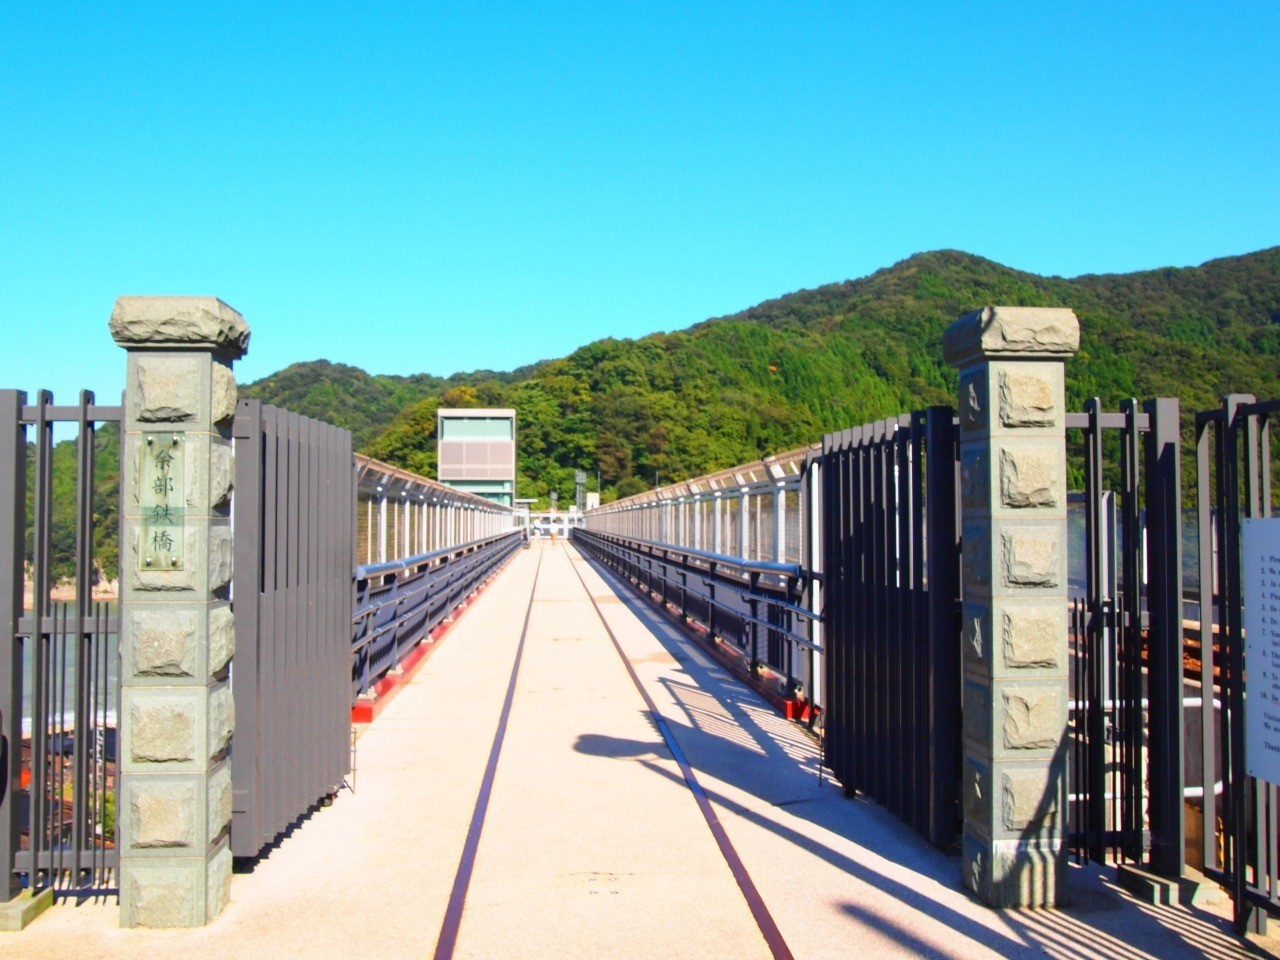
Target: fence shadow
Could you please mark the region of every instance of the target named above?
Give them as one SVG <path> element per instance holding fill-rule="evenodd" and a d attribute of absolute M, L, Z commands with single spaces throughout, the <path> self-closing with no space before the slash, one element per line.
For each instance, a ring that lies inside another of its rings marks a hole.
<path fill-rule="evenodd" d="M 1126 895 L 1100 867 L 1071 865 L 1068 870 L 1069 903 L 1059 910 L 997 911 L 987 908 L 962 887 L 960 857 L 941 853 L 876 803 L 847 799 L 839 785 L 823 775 L 818 747 L 798 725 L 790 723 L 698 649 L 663 614 L 603 565 L 582 556 L 677 662 L 674 672 L 660 681 L 666 693 L 667 722 L 715 806 L 834 866 L 851 878 L 850 898 L 834 905 L 851 921 L 851 932 L 886 937 L 924 957 L 966 957 L 989 950 L 1000 956 L 1151 958 L 1209 957 L 1215 960 L 1274 955 L 1255 942 L 1241 941 L 1230 934 L 1230 920 L 1200 908 L 1144 906 Z M 657 733 L 650 741 L 584 733 L 576 745 L 581 752 L 609 759 L 641 763 L 656 775 L 683 783 L 669 765 L 652 758 L 670 755 Z"/>

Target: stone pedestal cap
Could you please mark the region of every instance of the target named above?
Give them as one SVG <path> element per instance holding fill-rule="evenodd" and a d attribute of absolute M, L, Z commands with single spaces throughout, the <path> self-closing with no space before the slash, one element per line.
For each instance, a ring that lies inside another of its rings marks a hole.
<path fill-rule="evenodd" d="M 1002 306 L 989 306 L 980 310 L 964 315 L 950 325 L 944 335 L 944 354 L 949 364 L 956 368 L 985 357 L 1015 359 L 1063 359 L 1076 353 L 1079 347 L 1079 322 L 1073 311 L 1065 308 Z"/>
<path fill-rule="evenodd" d="M 216 297 L 152 296 L 122 296 L 117 299 L 109 321 L 110 330 L 117 344 L 126 348 L 142 347 L 177 349 L 209 349 L 230 360 L 240 359 L 247 351 L 250 331 L 241 314 Z"/>

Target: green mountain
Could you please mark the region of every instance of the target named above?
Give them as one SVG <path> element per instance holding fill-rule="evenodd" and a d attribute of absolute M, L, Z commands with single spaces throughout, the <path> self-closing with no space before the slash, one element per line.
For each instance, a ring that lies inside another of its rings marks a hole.
<path fill-rule="evenodd" d="M 1230 390 L 1280 397 L 1280 247 L 1188 268 L 1072 278 L 1040 277 L 954 250 L 920 254 L 864 278 L 798 292 L 681 331 L 628 340 L 601 339 L 566 356 L 507 373 L 484 371 L 441 378 L 376 376 L 325 361 L 298 364 L 243 388 L 243 393 L 348 427 L 368 454 L 430 475 L 435 467 L 434 413 L 438 406 L 511 406 L 519 412 L 521 463 L 520 496 L 572 495 L 573 469 L 598 470 L 606 499 L 813 442 L 827 431 L 931 404 L 954 402 L 955 376 L 942 359 L 942 332 L 958 315 L 986 304 L 1069 306 L 1079 314 L 1083 331 L 1081 353 L 1067 365 L 1069 405 L 1075 409 L 1095 395 L 1111 410 L 1125 397 L 1179 396 L 1185 411 L 1208 409 Z"/>
<path fill-rule="evenodd" d="M 504 384 L 523 379 L 534 369 L 527 366 L 511 372 L 481 371 L 442 378 L 426 374 L 403 376 L 371 375 L 356 367 L 324 360 L 293 364 L 281 371 L 240 387 L 240 395 L 265 401 L 351 430 L 357 450 L 380 434 L 394 418 L 408 407 L 428 396 L 438 396 L 456 386 L 480 382 Z"/>

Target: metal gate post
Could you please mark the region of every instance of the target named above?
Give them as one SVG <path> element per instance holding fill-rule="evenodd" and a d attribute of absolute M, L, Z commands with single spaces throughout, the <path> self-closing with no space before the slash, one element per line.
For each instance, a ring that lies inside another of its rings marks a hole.
<path fill-rule="evenodd" d="M 249 332 L 240 314 L 213 297 L 120 297 L 112 313 L 109 327 L 116 342 L 128 351 L 122 443 L 120 794 L 119 829 L 121 926 L 197 927 L 216 917 L 228 900 L 232 857 L 227 839 L 232 810 L 232 784 L 228 749 L 235 716 L 227 674 L 236 639 L 228 592 L 232 571 L 232 540 L 228 506 L 233 477 L 229 431 L 237 400 L 231 363 L 245 354 Z"/>
<path fill-rule="evenodd" d="M 944 346 L 948 362 L 959 369 L 963 531 L 963 802 L 964 812 L 963 871 L 965 884 L 991 905 L 1001 907 L 1055 906 L 1062 895 L 1066 872 L 1068 650 L 1067 635 L 1067 519 L 1063 361 L 1079 348 L 1079 324 L 1072 310 L 1051 308 L 989 307 L 960 318 L 946 332 Z"/>
<path fill-rule="evenodd" d="M 1146 482 L 1148 607 L 1150 611 L 1148 673 L 1150 709 L 1148 744 L 1150 771 L 1149 814 L 1152 838 L 1150 865 L 1153 872 L 1164 877 L 1179 878 L 1184 872 L 1185 809 L 1184 804 L 1182 566 L 1179 402 L 1175 399 L 1156 399 L 1144 404 L 1151 421 L 1146 450 Z"/>
<path fill-rule="evenodd" d="M 27 450 L 21 414 L 27 396 L 20 391 L 4 390 L 0 392 L 0 549 L 6 551 L 0 562 L 0 675 L 5 680 L 0 686 L 0 788 L 0 892 L 0 904 L 8 903 L 21 894 L 21 887 L 14 869 L 20 834 L 18 794 L 21 788 L 21 730 L 23 659 L 22 646 L 17 637 L 18 623 L 23 611 L 23 575 Z"/>

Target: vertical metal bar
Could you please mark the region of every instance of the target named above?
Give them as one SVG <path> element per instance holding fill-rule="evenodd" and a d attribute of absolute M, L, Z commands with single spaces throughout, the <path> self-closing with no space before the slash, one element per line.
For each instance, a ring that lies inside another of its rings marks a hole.
<path fill-rule="evenodd" d="M 352 469 L 352 445 L 350 431 L 343 430 L 335 433 L 334 460 L 335 491 L 333 508 L 335 517 L 351 516 L 348 521 L 340 524 L 337 531 L 338 537 L 331 556 L 333 592 L 336 603 L 334 651 L 335 663 L 346 665 L 345 673 L 335 670 L 335 677 L 350 675 L 351 653 L 349 631 L 354 609 L 356 587 L 349 569 L 349 556 L 355 533 L 354 516 L 346 513 L 349 504 L 354 502 L 355 484 Z M 349 684 L 335 680 L 335 767 L 339 772 L 339 778 L 352 768 L 350 721 L 351 694 Z"/>
<path fill-rule="evenodd" d="M 1178 399 L 1155 399 L 1144 404 L 1151 423 L 1146 442 L 1146 475 L 1145 482 L 1147 549 L 1150 559 L 1147 570 L 1149 623 L 1148 644 L 1148 694 L 1150 706 L 1147 728 L 1150 790 L 1148 799 L 1152 842 L 1150 861 L 1152 871 L 1164 877 L 1181 877 L 1185 867 L 1184 840 L 1185 836 L 1183 674 L 1180 412 Z M 1212 722 L 1212 685 L 1202 691 L 1210 706 L 1206 717 Z M 1212 792 L 1213 776 L 1206 770 L 1206 795 Z"/>
<path fill-rule="evenodd" d="M 1246 743 L 1243 709 L 1233 731 L 1238 743 L 1239 769 L 1247 791 L 1246 828 L 1253 841 L 1252 859 L 1253 887 L 1266 890 L 1268 866 L 1272 858 L 1270 849 L 1274 843 L 1273 834 L 1268 831 L 1269 819 L 1267 807 L 1268 789 L 1264 782 L 1247 775 Z M 1245 435 L 1243 455 L 1244 476 L 1243 491 L 1245 517 L 1256 518 L 1262 515 L 1260 476 L 1261 472 L 1259 416 L 1255 413 L 1239 411 L 1240 415 L 1232 420 L 1238 420 Z M 1265 934 L 1268 920 L 1266 910 L 1256 907 L 1247 921 L 1247 930 Z M 1241 701 L 1245 695 L 1243 623 L 1241 621 L 1239 637 L 1241 669 L 1236 675 Z M 1238 615 L 1242 616 L 1245 599 L 1242 581 L 1236 595 Z M 1243 403 L 1252 403 L 1254 398 L 1250 397 Z"/>
<path fill-rule="evenodd" d="M 891 650 L 894 609 L 890 599 L 889 580 L 892 559 L 889 541 L 894 530 L 892 501 L 893 487 L 891 480 L 893 434 L 896 429 L 896 421 L 882 420 L 877 422 L 874 469 L 875 525 L 873 581 L 875 585 L 875 695 L 877 700 L 875 737 L 877 748 L 875 795 L 893 812 L 898 812 L 898 797 L 892 773 L 894 743 L 892 702 L 897 678 Z"/>
<path fill-rule="evenodd" d="M 266 504 L 268 509 L 266 543 L 270 589 L 264 599 L 271 626 L 260 642 L 267 655 L 262 689 L 267 697 L 260 701 L 270 717 L 262 726 L 262 734 L 266 738 L 260 768 L 263 778 L 263 839 L 270 837 L 281 824 L 283 773 L 280 763 L 281 755 L 288 745 L 287 717 L 282 717 L 280 703 L 270 694 L 289 682 L 286 648 L 291 621 L 287 609 L 289 549 L 288 538 L 289 479 L 288 412 L 272 407 L 264 407 L 264 414 L 271 414 L 265 425 L 270 431 L 272 460 L 268 463 Z"/>
<path fill-rule="evenodd" d="M 841 567 L 841 666 L 838 674 L 842 692 L 840 726 L 842 732 L 841 779 L 848 796 L 859 788 L 858 747 L 861 731 L 859 724 L 860 692 L 857 685 L 860 676 L 859 647 L 860 607 L 858 603 L 861 588 L 859 530 L 861 515 L 860 481 L 861 469 L 861 428 L 851 428 L 838 435 L 838 452 L 840 467 L 840 499 L 842 514 L 838 531 L 838 549 Z"/>
<path fill-rule="evenodd" d="M 774 512 L 774 550 L 773 561 L 780 563 L 786 562 L 786 494 L 785 487 L 779 482 L 774 487 L 774 496 L 773 500 Z"/>
<path fill-rule="evenodd" d="M 1230 814 L 1227 849 L 1230 861 L 1228 870 L 1234 904 L 1236 932 L 1245 933 L 1258 909 L 1248 901 L 1247 869 L 1248 865 L 1249 787 L 1244 758 L 1244 701 L 1240 545 L 1241 479 L 1239 475 L 1240 450 L 1239 444 L 1244 418 L 1239 416 L 1239 406 L 1253 401 L 1253 396 L 1234 394 L 1228 396 L 1224 404 L 1223 442 L 1218 481 L 1220 531 L 1221 609 L 1221 642 L 1224 655 L 1224 707 L 1228 712 L 1224 778 L 1229 787 L 1228 803 Z"/>
<path fill-rule="evenodd" d="M 260 807 L 256 802 L 258 783 L 258 762 L 262 748 L 259 711 L 261 694 L 260 657 L 261 598 L 265 587 L 263 507 L 264 461 L 265 456 L 261 400 L 239 400 L 232 428 L 234 459 L 234 495 L 232 509 L 234 561 L 233 572 L 233 609 L 235 629 L 234 674 L 233 692 L 236 722 L 235 739 L 231 755 L 233 793 L 231 837 L 233 856 L 253 856 L 261 846 Z"/>
<path fill-rule="evenodd" d="M 895 661 L 899 666 L 898 686 L 893 693 L 897 710 L 897 750 L 895 754 L 895 780 L 902 784 L 902 817 L 919 832 L 925 827 L 919 815 L 919 792 L 911 786 L 916 782 L 913 769 L 918 730 L 915 724 L 915 690 L 916 662 L 911 645 L 913 637 L 913 607 L 910 587 L 913 562 L 912 461 L 913 416 L 906 414 L 899 417 L 895 448 L 895 507 L 897 524 L 893 567 L 895 579 L 893 586 L 897 626 L 893 644 Z"/>
<path fill-rule="evenodd" d="M 1212 418 L 1199 414 L 1196 421 L 1198 566 L 1198 600 L 1200 623 L 1199 635 L 1201 662 L 1201 732 L 1202 806 L 1204 828 L 1202 832 L 1202 863 L 1211 868 L 1220 867 L 1217 840 L 1217 799 L 1214 787 L 1217 776 L 1217 763 L 1215 723 L 1214 636 L 1213 627 L 1215 619 L 1214 560 L 1215 529 L 1212 520 L 1212 460 L 1209 452 L 1212 433 Z"/>
<path fill-rule="evenodd" d="M 386 495 L 380 488 L 377 494 L 378 504 L 378 542 L 377 559 L 378 563 L 384 563 L 388 560 L 387 549 L 387 536 Z"/>
<path fill-rule="evenodd" d="M 1088 666 L 1086 721 L 1087 780 L 1085 785 L 1087 849 L 1090 859 L 1098 863 L 1105 863 L 1106 797 L 1105 674 L 1107 667 L 1103 641 L 1105 597 L 1103 555 L 1106 526 L 1103 516 L 1103 457 L 1100 400 L 1091 397 L 1084 405 L 1087 416 L 1085 477 L 1086 487 L 1086 591 L 1088 619 L 1084 652 Z"/>
<path fill-rule="evenodd" d="M 25 553 L 27 447 L 22 417 L 26 394 L 13 390 L 0 390 L 0 753 L 5 759 L 0 786 L 0 902 L 8 902 L 20 893 L 21 885 L 14 867 L 20 839 L 20 804 L 21 776 L 23 644 L 18 632 L 23 609 L 23 572 Z"/>
<path fill-rule="evenodd" d="M 65 835 L 66 755 L 68 732 L 67 718 L 68 706 L 67 673 L 68 645 L 68 612 L 66 603 L 57 603 L 50 606 L 53 621 L 50 639 L 51 659 L 54 668 L 50 673 L 52 700 L 51 718 L 54 735 L 51 743 L 50 760 L 51 789 L 50 794 L 50 819 L 51 823 L 49 856 L 50 886 L 62 886 L 66 877 L 66 844 Z"/>
<path fill-rule="evenodd" d="M 836 450 L 835 434 L 824 435 L 820 460 L 821 501 L 821 568 L 823 577 L 819 585 L 824 619 L 820 626 L 823 643 L 822 676 L 823 698 L 821 704 L 824 710 L 822 744 L 824 764 L 835 772 L 839 764 L 837 758 L 842 734 L 842 716 L 843 693 L 840 667 L 843 641 L 841 622 L 842 612 L 843 566 L 839 551 L 839 526 L 844 514 L 841 477 L 842 465 Z"/>
<path fill-rule="evenodd" d="M 48 875 L 40 877 L 42 856 L 48 849 L 51 811 L 49 805 L 49 748 L 48 737 L 52 691 L 52 649 L 49 594 L 51 579 L 50 562 L 51 544 L 52 474 L 52 425 L 48 419 L 48 410 L 53 398 L 49 391 L 38 391 L 36 411 L 33 524 L 33 579 L 34 583 L 31 636 L 34 668 L 32 717 L 30 803 L 30 849 L 33 857 L 30 884 L 32 889 L 48 885 Z"/>
<path fill-rule="evenodd" d="M 312 547 L 318 524 L 314 485 L 315 478 L 314 433 L 316 422 L 310 418 L 299 418 L 300 487 L 294 523 L 298 526 L 299 561 L 299 615 L 295 633 L 298 650 L 298 669 L 292 686 L 298 690 L 294 695 L 295 710 L 298 716 L 300 735 L 293 748 L 297 758 L 297 778 L 292 806 L 294 814 L 306 809 L 317 798 L 313 781 L 315 766 L 315 746 L 319 729 L 314 712 L 320 680 L 315 671 L 313 644 L 315 633 L 315 600 L 313 592 L 313 558 Z M 399 502 L 399 541 L 403 548 L 407 543 L 407 503 L 402 496 Z"/>
<path fill-rule="evenodd" d="M 805 578 L 806 589 L 805 606 L 816 615 L 808 621 L 809 639 L 817 649 L 803 653 L 808 668 L 805 682 L 808 701 L 816 707 L 823 707 L 827 701 L 822 683 L 824 672 L 823 661 L 825 646 L 824 626 L 819 618 L 824 609 L 825 603 L 822 580 L 825 568 L 823 561 L 824 484 L 823 461 L 810 456 L 807 466 L 806 480 L 803 487 L 806 519 L 805 561 L 810 574 Z M 809 723 L 812 728 L 816 720 L 816 714 L 811 709 Z M 742 522 L 746 523 L 746 502 L 744 498 Z"/>
<path fill-rule="evenodd" d="M 73 819 L 72 832 L 72 873 L 77 884 L 82 880 L 82 858 L 91 834 L 89 798 L 89 744 L 92 680 L 89 664 L 92 635 L 84 630 L 92 607 L 94 456 L 94 424 L 88 417 L 88 406 L 94 402 L 94 394 L 82 390 L 78 412 L 76 495 L 75 615 L 73 637 L 75 664 L 74 744 L 72 786 Z"/>
<path fill-rule="evenodd" d="M 286 712 L 281 719 L 286 736 L 279 760 L 283 775 L 282 803 L 277 823 L 282 825 L 292 819 L 299 788 L 299 744 L 303 735 L 292 694 L 295 687 L 299 669 L 300 640 L 298 630 L 302 615 L 301 602 L 302 545 L 300 541 L 301 518 L 299 513 L 304 487 L 304 467 L 301 449 L 301 419 L 296 413 L 286 413 L 287 448 L 289 461 L 288 496 L 285 505 L 285 528 L 288 561 L 285 600 L 288 628 L 280 637 L 284 640 L 286 685 L 280 689 L 287 692 L 283 706 Z"/>
<path fill-rule="evenodd" d="M 929 647 L 926 668 L 928 675 L 928 733 L 927 748 L 932 774 L 927 784 L 930 828 L 926 835 L 933 844 L 943 846 L 953 842 L 959 826 L 959 785 L 961 778 L 961 668 L 959 634 L 960 561 L 957 480 L 958 433 L 951 407 L 935 406 L 926 410 L 925 429 L 926 465 L 925 519 L 927 533 L 925 566 L 928 578 L 928 615 Z"/>
<path fill-rule="evenodd" d="M 1131 862 L 1141 862 L 1144 857 L 1142 833 L 1144 825 L 1143 795 L 1145 791 L 1143 752 L 1143 693 L 1144 667 L 1142 655 L 1142 539 L 1139 497 L 1142 445 L 1136 399 L 1127 399 L 1120 404 L 1124 422 L 1121 447 L 1121 527 L 1122 533 L 1121 578 L 1118 592 L 1122 602 L 1116 618 L 1118 663 L 1117 714 L 1119 720 L 1118 741 L 1120 760 L 1117 779 L 1120 810 L 1122 856 Z"/>

